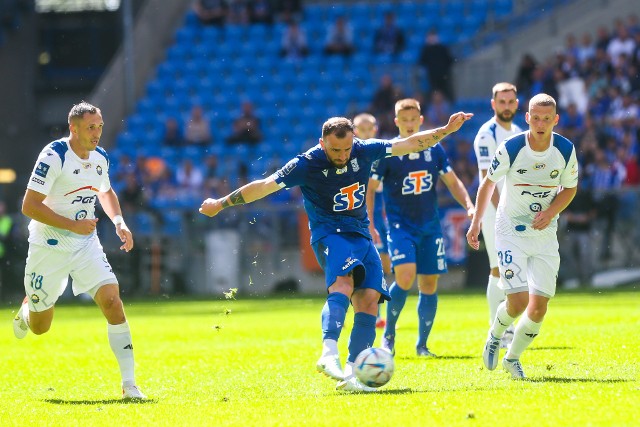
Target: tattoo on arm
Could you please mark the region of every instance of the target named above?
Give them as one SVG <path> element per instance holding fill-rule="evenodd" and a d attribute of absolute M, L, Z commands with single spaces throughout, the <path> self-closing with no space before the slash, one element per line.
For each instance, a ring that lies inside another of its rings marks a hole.
<path fill-rule="evenodd" d="M 241 205 L 246 203 L 240 189 L 237 189 L 226 197 L 225 198 L 222 203 L 223 208 L 229 207 L 230 206 Z"/>

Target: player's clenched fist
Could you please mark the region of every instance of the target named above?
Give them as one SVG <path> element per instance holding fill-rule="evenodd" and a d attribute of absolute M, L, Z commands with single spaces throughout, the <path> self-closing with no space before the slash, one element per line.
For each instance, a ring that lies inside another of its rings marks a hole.
<path fill-rule="evenodd" d="M 98 220 L 97 218 L 93 219 L 84 219 L 75 221 L 73 229 L 71 231 L 77 234 L 84 235 L 89 235 L 93 233 L 96 227 Z"/>
<path fill-rule="evenodd" d="M 199 209 L 199 212 L 210 217 L 217 215 L 223 208 L 222 203 L 217 199 L 208 198 L 204 201 Z"/>

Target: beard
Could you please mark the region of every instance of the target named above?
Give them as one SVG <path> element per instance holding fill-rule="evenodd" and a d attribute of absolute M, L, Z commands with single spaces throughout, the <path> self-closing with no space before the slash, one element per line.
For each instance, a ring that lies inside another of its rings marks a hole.
<path fill-rule="evenodd" d="M 514 118 L 515 112 L 514 112 L 510 110 L 505 110 L 499 113 L 496 113 L 497 118 L 501 121 L 504 122 L 508 122 L 508 123 L 512 122 Z"/>

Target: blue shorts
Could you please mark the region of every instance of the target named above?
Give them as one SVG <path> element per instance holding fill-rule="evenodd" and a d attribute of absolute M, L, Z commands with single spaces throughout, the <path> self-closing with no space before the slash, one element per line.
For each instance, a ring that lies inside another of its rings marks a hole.
<path fill-rule="evenodd" d="M 384 253 L 388 254 L 389 252 L 387 239 L 388 227 L 386 220 L 383 218 L 378 220 L 377 217 L 374 223 L 375 228 L 378 232 L 381 240 L 381 244 L 374 245 L 381 255 Z"/>
<path fill-rule="evenodd" d="M 392 263 L 393 267 L 403 264 L 410 263 L 416 263 L 416 274 L 429 275 L 442 274 L 448 272 L 447 268 L 443 235 L 441 233 L 427 234 L 421 234 L 411 233 L 400 228 L 390 227 L 389 234 L 389 245 Z"/>
<path fill-rule="evenodd" d="M 381 294 L 381 299 L 390 300 L 387 285 L 385 281 L 380 257 L 371 240 L 356 233 L 341 233 L 328 235 L 314 243 L 312 246 L 317 259 L 325 274 L 325 282 L 327 288 L 334 284 L 338 276 L 345 276 L 352 273 L 354 281 L 354 288 L 373 288 Z"/>

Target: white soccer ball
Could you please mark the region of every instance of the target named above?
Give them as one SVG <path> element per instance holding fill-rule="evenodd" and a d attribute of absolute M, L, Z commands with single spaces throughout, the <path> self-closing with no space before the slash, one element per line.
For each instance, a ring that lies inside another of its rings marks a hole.
<path fill-rule="evenodd" d="M 354 363 L 354 371 L 357 378 L 364 384 L 370 387 L 380 387 L 389 382 L 394 372 L 394 362 L 393 355 L 386 349 L 370 347 L 362 351 L 357 357 Z"/>

